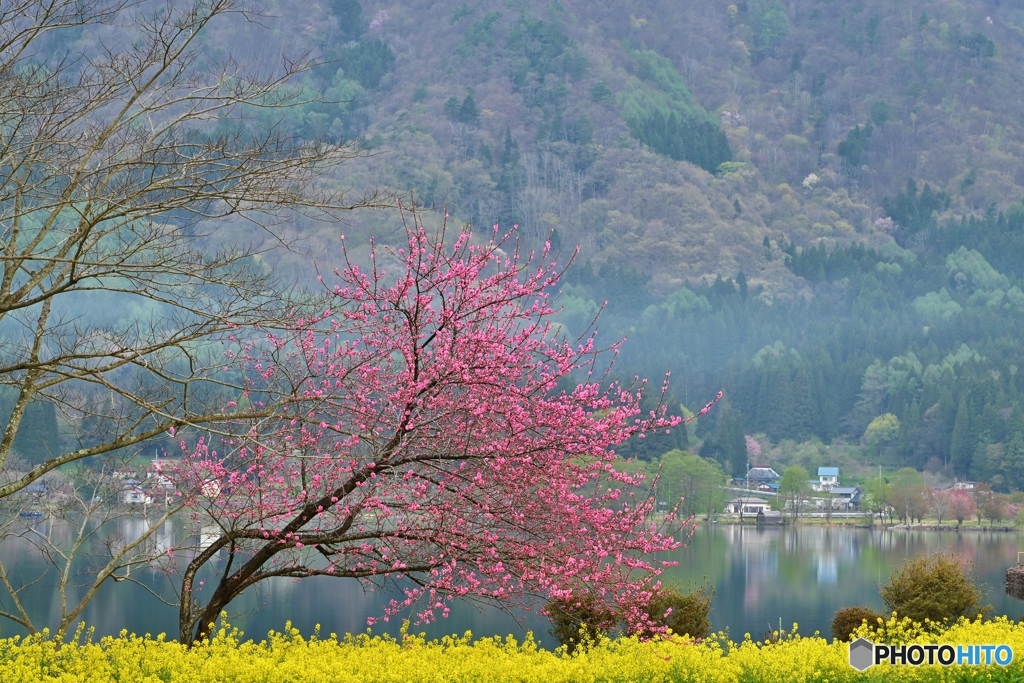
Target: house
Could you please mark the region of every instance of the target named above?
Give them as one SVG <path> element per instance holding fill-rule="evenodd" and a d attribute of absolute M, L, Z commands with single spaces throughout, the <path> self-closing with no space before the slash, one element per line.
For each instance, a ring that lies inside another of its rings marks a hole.
<path fill-rule="evenodd" d="M 778 511 L 767 510 L 763 510 L 757 513 L 756 518 L 756 522 L 758 526 L 771 526 L 782 525 L 783 523 L 782 513 Z"/>
<path fill-rule="evenodd" d="M 759 467 L 755 466 L 748 471 L 744 478 L 737 480 L 738 484 L 752 490 L 766 491 L 771 490 L 771 485 L 775 484 L 777 489 L 777 483 L 781 480 L 781 476 L 773 469 L 769 467 Z"/>
<path fill-rule="evenodd" d="M 25 492 L 30 496 L 37 499 L 43 499 L 49 492 L 49 488 L 47 484 L 43 483 L 35 483 L 25 487 Z"/>
<path fill-rule="evenodd" d="M 978 485 L 978 483 L 973 481 L 956 481 L 952 486 L 952 490 L 962 490 L 973 491 Z"/>
<path fill-rule="evenodd" d="M 130 486 L 123 489 L 120 497 L 122 503 L 132 505 L 138 504 L 149 505 L 153 503 L 153 497 L 138 487 L 134 486 Z"/>
<path fill-rule="evenodd" d="M 833 486 L 830 491 L 833 497 L 833 509 L 848 510 L 858 509 L 861 501 L 862 493 L 858 486 Z"/>
<path fill-rule="evenodd" d="M 113 479 L 125 482 L 137 482 L 139 478 L 138 472 L 133 467 L 125 467 L 114 471 L 111 475 Z"/>
<path fill-rule="evenodd" d="M 151 461 L 151 465 L 146 474 L 146 479 L 150 481 L 151 485 L 162 490 L 166 493 L 173 493 L 176 487 L 168 475 L 174 473 L 182 463 L 182 459 L 161 458 L 157 457 Z"/>
<path fill-rule="evenodd" d="M 726 513 L 730 514 L 755 515 L 759 512 L 770 509 L 770 504 L 765 500 L 760 498 L 746 497 L 739 497 L 728 501 L 725 507 Z"/>
<path fill-rule="evenodd" d="M 817 481 L 809 482 L 815 491 L 829 491 L 839 484 L 839 467 L 818 467 L 818 477 Z"/>

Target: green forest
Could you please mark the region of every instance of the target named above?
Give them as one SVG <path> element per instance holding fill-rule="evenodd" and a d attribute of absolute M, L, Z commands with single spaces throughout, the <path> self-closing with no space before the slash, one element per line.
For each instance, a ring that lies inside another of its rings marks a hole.
<path fill-rule="evenodd" d="M 1024 54 L 1024 9 L 1004 0 L 885 2 L 881 0 L 721 0 L 701 3 L 544 1 L 406 2 L 332 0 L 295 7 L 285 0 L 269 0 L 271 40 L 251 40 L 258 28 L 241 21 L 213 29 L 203 39 L 211 60 L 226 56 L 259 66 L 300 47 L 314 52 L 315 63 L 294 86 L 309 98 L 285 112 L 255 110 L 250 121 L 220 120 L 217 126 L 263 125 L 300 139 L 358 144 L 364 153 L 326 180 L 353 193 L 378 191 L 418 207 L 425 219 L 481 227 L 519 225 L 519 238 L 528 250 L 549 241 L 563 263 L 573 257 L 558 292 L 558 321 L 572 338 L 596 327 L 600 344 L 626 339 L 613 369 L 617 377 L 672 375 L 667 400 L 673 411 L 695 411 L 722 389 L 726 398 L 693 429 L 626 444 L 621 454 L 651 461 L 676 448 L 719 461 L 726 474 L 741 475 L 750 464 L 840 465 L 855 479 L 871 469 L 911 467 L 943 478 L 979 480 L 1004 493 L 1024 486 L 1024 211 L 1024 98 L 1017 83 Z M 267 254 L 265 263 L 288 282 L 311 283 L 310 253 L 320 269 L 338 264 L 338 226 L 297 216 L 288 228 L 310 251 Z M 370 235 L 383 245 L 404 235 L 397 211 L 357 212 L 343 229 L 353 257 L 366 257 Z M 43 406 L 32 409 L 32 430 L 18 443 L 30 463 L 73 435 Z M 244 227 L 228 224 L 216 231 L 223 241 L 239 239 Z"/>

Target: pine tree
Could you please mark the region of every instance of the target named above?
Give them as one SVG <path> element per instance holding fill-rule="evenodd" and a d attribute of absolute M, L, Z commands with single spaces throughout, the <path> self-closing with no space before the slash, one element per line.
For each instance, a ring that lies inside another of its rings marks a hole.
<path fill-rule="evenodd" d="M 479 111 L 475 102 L 473 92 L 469 92 L 463 100 L 458 113 L 458 121 L 467 125 L 476 126 L 480 124 Z"/>
<path fill-rule="evenodd" d="M 1024 488 L 1024 417 L 1019 404 L 1015 404 L 1007 425 L 1007 436 L 1003 446 L 1003 469 L 1006 479 L 1006 485 L 1014 489 Z"/>
<path fill-rule="evenodd" d="M 790 436 L 799 440 L 806 440 L 815 434 L 816 428 L 820 421 L 818 411 L 818 407 L 813 395 L 813 386 L 805 364 L 801 363 L 796 372 L 790 387 L 792 411 Z"/>
<path fill-rule="evenodd" d="M 967 477 L 971 468 L 971 460 L 975 450 L 972 442 L 970 430 L 970 417 L 967 405 L 966 396 L 961 396 L 954 421 L 953 430 L 950 441 L 950 462 L 955 472 Z"/>

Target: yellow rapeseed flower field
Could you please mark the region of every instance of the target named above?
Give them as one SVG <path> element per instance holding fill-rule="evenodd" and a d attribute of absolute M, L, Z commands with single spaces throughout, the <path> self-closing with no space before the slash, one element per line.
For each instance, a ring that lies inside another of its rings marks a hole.
<path fill-rule="evenodd" d="M 722 635 L 699 642 L 673 636 L 646 642 L 633 638 L 607 639 L 576 655 L 542 649 L 528 636 L 522 643 L 511 637 L 473 639 L 470 633 L 431 641 L 404 631 L 399 639 L 368 634 L 306 638 L 290 626 L 282 633 L 271 632 L 263 642 L 245 641 L 239 631 L 224 625 L 210 642 L 190 649 L 162 637 L 141 637 L 124 633 L 95 642 L 82 630 L 67 639 L 43 636 L 0 640 L 0 680 L 4 683 L 229 683 L 395 683 L 420 682 L 511 683 L 685 682 L 716 683 L 776 682 L 781 683 L 839 683 L 847 681 L 1024 681 L 1024 669 L 1016 659 L 1009 667 L 874 666 L 861 674 L 849 666 L 847 645 L 795 634 L 774 643 L 755 642 L 748 636 L 737 644 Z M 1003 618 L 990 621 L 961 621 L 945 630 L 893 620 L 877 626 L 885 636 L 862 626 L 862 634 L 872 640 L 909 643 L 1006 644 L 1024 658 L 1024 627 Z"/>

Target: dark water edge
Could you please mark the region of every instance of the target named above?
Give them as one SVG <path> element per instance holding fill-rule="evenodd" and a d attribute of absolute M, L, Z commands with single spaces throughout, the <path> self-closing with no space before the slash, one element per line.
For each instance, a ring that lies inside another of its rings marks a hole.
<path fill-rule="evenodd" d="M 1024 537 L 1014 533 L 965 533 L 910 529 L 888 530 L 810 525 L 773 529 L 702 523 L 685 546 L 664 558 L 679 562 L 662 576 L 666 583 L 687 586 L 708 581 L 716 587 L 711 618 L 715 630 L 727 630 L 734 640 L 749 632 L 755 638 L 781 623 L 787 630 L 797 623 L 802 634 L 827 633 L 834 612 L 842 607 L 857 605 L 883 610 L 877 589 L 902 560 L 925 552 L 949 551 L 971 561 L 994 613 L 1018 620 L 1024 615 L 1024 602 L 1004 595 L 1003 586 L 1006 569 L 1017 562 L 1017 550 L 1024 550 Z M 232 607 L 229 620 L 256 641 L 264 638 L 269 630 L 282 631 L 288 621 L 307 635 L 319 624 L 323 635 L 365 632 L 367 616 L 379 617 L 392 594 L 366 591 L 359 581 L 316 577 L 302 580 L 277 579 L 266 582 L 259 590 L 246 592 Z M 122 582 L 105 586 L 84 612 L 83 622 L 95 628 L 96 636 L 117 635 L 123 629 L 136 634 L 177 634 L 177 609 L 164 604 L 141 587 Z M 531 613 L 505 614 L 495 608 L 456 603 L 450 617 L 412 630 L 434 637 L 471 631 L 476 636 L 513 635 L 521 639 L 529 629 L 544 646 L 552 646 L 547 619 Z M 55 623 L 60 610 L 53 586 L 41 584 L 31 588 L 25 604 L 40 624 Z M 45 567 L 44 559 L 20 546 L 0 545 L 0 555 L 25 581 Z M 168 577 L 158 572 L 143 569 L 133 575 L 157 592 L 169 593 Z M 400 618 L 375 625 L 372 632 L 398 634 Z M 0 637 L 25 633 L 24 629 L 6 620 L 0 620 Z"/>

